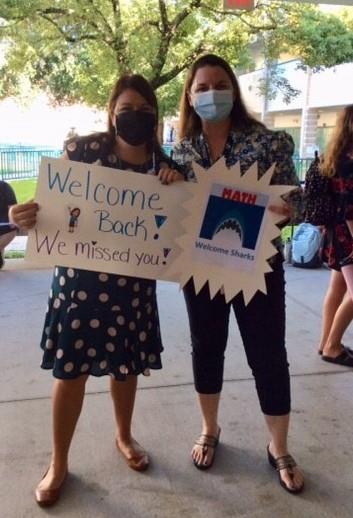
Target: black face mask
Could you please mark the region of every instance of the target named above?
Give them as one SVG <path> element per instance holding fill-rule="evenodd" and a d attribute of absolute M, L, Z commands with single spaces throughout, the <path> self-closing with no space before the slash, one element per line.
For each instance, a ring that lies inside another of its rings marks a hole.
<path fill-rule="evenodd" d="M 121 137 L 124 141 L 133 146 L 137 146 L 153 140 L 155 130 L 156 120 L 155 114 L 148 112 L 131 110 L 119 113 L 116 117 L 116 134 Z"/>

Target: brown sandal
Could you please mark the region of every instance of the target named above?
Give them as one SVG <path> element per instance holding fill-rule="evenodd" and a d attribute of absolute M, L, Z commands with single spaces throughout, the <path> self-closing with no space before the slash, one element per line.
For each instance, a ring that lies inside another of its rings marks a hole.
<path fill-rule="evenodd" d="M 202 457 L 201 462 L 198 463 L 194 458 L 193 462 L 195 467 L 201 470 L 205 470 L 211 468 L 213 464 L 215 457 L 215 452 L 216 448 L 219 443 L 219 439 L 221 430 L 219 427 L 218 431 L 217 436 L 201 434 L 197 441 L 195 441 L 195 445 L 202 447 Z M 209 448 L 212 448 L 214 451 L 211 462 L 208 464 L 204 464 L 204 461 L 207 455 Z"/>
<path fill-rule="evenodd" d="M 276 458 L 272 455 L 269 449 L 269 444 L 267 447 L 268 460 L 270 465 L 277 470 L 279 478 L 279 482 L 282 487 L 287 491 L 292 494 L 296 494 L 301 493 L 304 487 L 304 482 L 300 487 L 292 489 L 288 487 L 281 477 L 280 472 L 282 470 L 287 469 L 290 477 L 292 480 L 294 475 L 293 468 L 297 466 L 297 464 L 291 455 L 286 455 Z"/>

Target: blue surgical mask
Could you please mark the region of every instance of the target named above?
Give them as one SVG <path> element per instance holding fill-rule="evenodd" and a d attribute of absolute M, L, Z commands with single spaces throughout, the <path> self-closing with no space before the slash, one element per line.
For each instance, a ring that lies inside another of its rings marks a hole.
<path fill-rule="evenodd" d="M 208 90 L 208 91 L 197 93 L 193 95 L 193 106 L 195 111 L 201 119 L 214 122 L 222 121 L 228 117 L 233 107 L 233 90 Z"/>

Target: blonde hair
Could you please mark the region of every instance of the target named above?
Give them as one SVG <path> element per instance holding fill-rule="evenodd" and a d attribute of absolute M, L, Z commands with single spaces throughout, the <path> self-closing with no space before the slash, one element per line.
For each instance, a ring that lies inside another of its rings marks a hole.
<path fill-rule="evenodd" d="M 339 115 L 333 135 L 331 137 L 324 156 L 321 162 L 320 168 L 324 176 L 333 177 L 337 172 L 338 166 L 340 161 L 345 154 L 353 150 L 353 104 L 345 107 Z"/>

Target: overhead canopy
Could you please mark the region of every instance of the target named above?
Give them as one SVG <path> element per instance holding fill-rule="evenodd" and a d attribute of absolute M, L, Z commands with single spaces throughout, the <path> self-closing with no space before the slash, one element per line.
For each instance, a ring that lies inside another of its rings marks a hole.
<path fill-rule="evenodd" d="M 301 2 L 305 3 L 324 4 L 341 5 L 345 5 L 353 7 L 353 1 L 351 0 L 300 0 L 299 4 Z M 293 2 L 299 0 L 281 0 L 284 1 L 289 1 Z"/>
<path fill-rule="evenodd" d="M 254 8 L 254 0 L 224 0 L 223 4 L 225 9 L 245 9 L 250 10 Z"/>
<path fill-rule="evenodd" d="M 223 0 L 223 5 L 225 9 L 243 9 L 250 10 L 254 8 L 255 0 Z M 353 0 L 300 0 L 300 2 L 306 3 L 321 4 L 342 5 L 353 6 Z M 299 0 L 283 0 L 281 1 L 294 2 Z"/>

